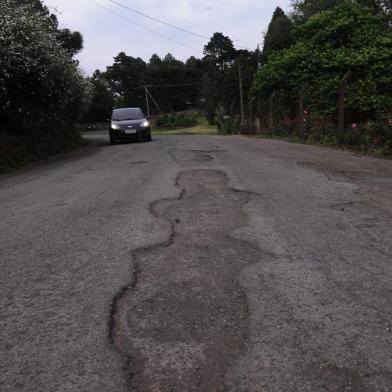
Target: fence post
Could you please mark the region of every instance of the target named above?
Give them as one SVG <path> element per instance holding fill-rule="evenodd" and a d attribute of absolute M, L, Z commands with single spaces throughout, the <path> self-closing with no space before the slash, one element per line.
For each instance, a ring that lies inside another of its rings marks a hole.
<path fill-rule="evenodd" d="M 244 111 L 244 103 L 243 90 L 242 73 L 242 69 L 240 64 L 239 69 L 239 85 L 240 95 L 241 113 L 241 127 L 245 126 L 244 125 L 244 116 L 245 118 Z"/>
<path fill-rule="evenodd" d="M 276 94 L 276 91 L 273 91 L 269 97 L 268 99 L 269 111 L 268 119 L 269 121 L 269 128 L 271 132 L 274 124 L 273 113 L 273 100 Z"/>
<path fill-rule="evenodd" d="M 254 107 L 256 98 L 257 97 L 253 96 L 249 99 L 248 109 L 249 117 L 248 125 L 249 129 L 248 130 L 253 132 L 255 129 L 254 109 Z"/>
<path fill-rule="evenodd" d="M 230 108 L 230 117 L 233 118 L 234 106 L 236 105 L 236 101 L 235 100 L 231 103 Z"/>
<path fill-rule="evenodd" d="M 348 82 L 351 78 L 352 76 L 352 72 L 348 71 L 340 82 L 339 87 L 339 103 L 338 124 L 339 132 L 343 134 L 345 127 L 345 95 Z"/>
<path fill-rule="evenodd" d="M 304 118 L 304 98 L 305 92 L 308 87 L 308 83 L 306 83 L 302 85 L 300 90 L 299 93 L 299 115 L 302 122 L 303 122 Z"/>
<path fill-rule="evenodd" d="M 308 89 L 308 84 L 307 82 L 302 85 L 300 90 L 299 93 L 299 112 L 300 126 L 300 130 L 303 131 L 305 127 L 304 104 L 304 98 L 307 87 Z"/>

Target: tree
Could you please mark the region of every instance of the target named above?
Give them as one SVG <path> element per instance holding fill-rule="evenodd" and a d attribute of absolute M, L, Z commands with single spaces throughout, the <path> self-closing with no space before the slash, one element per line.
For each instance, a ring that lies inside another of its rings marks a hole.
<path fill-rule="evenodd" d="M 392 28 L 392 0 L 357 0 L 358 4 L 368 7 L 374 12 L 374 14 L 381 16 L 385 21 L 387 27 L 390 29 Z"/>
<path fill-rule="evenodd" d="M 271 55 L 268 62 L 264 65 L 258 73 L 255 80 L 255 90 L 267 96 L 274 90 L 284 90 L 292 95 L 305 82 L 309 84 L 309 93 L 308 100 L 314 111 L 327 115 L 336 113 L 337 107 L 337 94 L 339 81 L 348 70 L 352 71 L 353 76 L 347 96 L 347 106 L 353 116 L 359 120 L 366 118 L 375 118 L 379 112 L 388 112 L 392 110 L 392 32 L 386 32 L 383 18 L 375 15 L 368 9 L 352 3 L 346 3 L 331 10 L 313 16 L 298 29 L 298 41 L 289 48 Z"/>
<path fill-rule="evenodd" d="M 203 77 L 203 82 L 201 95 L 202 107 L 205 111 L 207 119 L 211 124 L 215 124 L 215 113 L 219 103 L 219 92 L 216 81 L 210 74 L 206 73 Z"/>
<path fill-rule="evenodd" d="M 12 140 L 16 140 L 19 145 L 24 144 L 29 151 L 36 150 L 39 144 L 43 154 L 60 151 L 70 146 L 79 137 L 73 127 L 74 123 L 79 120 L 82 110 L 86 107 L 89 90 L 89 83 L 83 78 L 71 56 L 62 46 L 58 39 L 58 31 L 54 23 L 49 23 L 47 15 L 36 8 L 39 3 L 33 4 L 23 4 L 10 0 L 3 0 L 0 9 L 0 133 L 8 135 Z"/>
<path fill-rule="evenodd" d="M 147 64 L 140 58 L 136 58 L 126 55 L 123 51 L 114 58 L 114 64 L 107 68 L 107 76 L 111 89 L 117 100 L 121 99 L 121 105 L 130 106 L 145 107 L 145 100 L 144 93 L 142 89 L 146 80 L 146 74 Z"/>
<path fill-rule="evenodd" d="M 83 49 L 83 37 L 81 33 L 76 31 L 77 32 L 73 32 L 68 29 L 63 29 L 59 31 L 59 39 L 62 44 L 62 47 L 67 50 L 70 55 L 74 56 L 78 53 Z"/>
<path fill-rule="evenodd" d="M 149 85 L 151 85 L 150 90 L 155 99 L 159 104 L 160 108 L 165 111 L 179 111 L 187 108 L 186 103 L 188 99 L 188 89 L 180 85 L 187 83 L 190 83 L 185 80 L 185 64 L 181 61 L 177 60 L 172 54 L 168 53 L 159 63 L 149 63 L 147 66 L 147 72 L 146 79 Z"/>
<path fill-rule="evenodd" d="M 335 7 L 345 3 L 347 4 L 354 3 L 368 8 L 376 15 L 381 16 L 384 20 L 385 25 L 389 28 L 391 28 L 392 22 L 392 0 L 318 0 L 292 0 L 293 14 L 293 18 L 298 23 L 303 23 L 312 16 L 327 10 L 331 10 Z"/>
<path fill-rule="evenodd" d="M 221 33 L 216 32 L 213 36 L 209 42 L 204 48 L 204 52 L 205 56 L 204 59 L 214 65 L 218 70 L 222 70 L 233 62 L 236 56 L 236 51 L 232 42 L 229 37 L 225 36 Z"/>
<path fill-rule="evenodd" d="M 262 53 L 262 58 L 265 62 L 273 52 L 281 50 L 287 48 L 294 43 L 293 24 L 291 20 L 286 16 L 284 12 L 281 8 L 277 7 L 273 14 L 272 19 L 269 25 L 264 41 L 264 45 Z"/>
<path fill-rule="evenodd" d="M 293 17 L 296 22 L 300 23 L 304 22 L 312 16 L 319 13 L 323 11 L 329 10 L 337 6 L 342 3 L 342 0 L 292 0 L 293 13 Z"/>
<path fill-rule="evenodd" d="M 90 106 L 83 119 L 84 122 L 94 123 L 95 122 L 103 122 L 110 117 L 114 104 L 114 98 L 109 85 L 106 74 L 96 70 L 91 78 L 89 79 L 92 87 L 92 91 L 91 96 L 92 97 Z"/>
<path fill-rule="evenodd" d="M 157 54 L 153 54 L 150 59 L 149 62 L 149 66 L 152 67 L 156 67 L 158 68 L 162 66 L 162 59 Z"/>
<path fill-rule="evenodd" d="M 51 14 L 47 6 L 43 4 L 42 0 L 14 0 L 15 4 L 20 5 L 28 5 L 32 11 L 41 15 L 46 21 L 49 24 L 58 31 L 58 38 L 62 45 L 68 52 L 72 56 L 73 56 L 80 52 L 83 48 L 83 35 L 79 32 L 73 32 L 68 29 L 58 29 L 58 20 L 55 14 Z"/>

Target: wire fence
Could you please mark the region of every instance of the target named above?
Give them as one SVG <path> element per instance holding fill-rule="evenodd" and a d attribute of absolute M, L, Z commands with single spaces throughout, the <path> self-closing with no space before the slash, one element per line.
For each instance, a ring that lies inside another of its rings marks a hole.
<path fill-rule="evenodd" d="M 306 142 L 351 147 L 366 151 L 378 151 L 382 155 L 392 155 L 392 113 L 359 113 L 349 108 L 346 97 L 348 92 L 355 93 L 349 83 L 352 74 L 349 72 L 341 79 L 336 90 L 322 91 L 315 91 L 306 83 L 293 93 L 282 90 L 272 91 L 269 96 L 253 96 L 247 102 L 243 119 L 239 112 L 233 113 L 218 107 L 217 114 L 218 125 L 222 132 L 229 133 L 257 134 L 272 137 L 295 139 Z"/>

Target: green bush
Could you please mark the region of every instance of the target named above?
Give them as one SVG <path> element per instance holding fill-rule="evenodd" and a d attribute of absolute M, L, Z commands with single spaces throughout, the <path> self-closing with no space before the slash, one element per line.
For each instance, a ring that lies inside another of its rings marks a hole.
<path fill-rule="evenodd" d="M 392 120 L 381 118 L 375 121 L 359 123 L 350 125 L 342 132 L 339 131 L 337 124 L 329 119 L 321 119 L 309 118 L 302 124 L 299 119 L 284 119 L 275 125 L 272 131 L 264 130 L 263 135 L 287 139 L 294 141 L 303 142 L 311 144 L 318 144 L 328 146 L 337 146 L 358 149 L 365 153 L 375 153 L 381 156 L 392 156 Z"/>
<path fill-rule="evenodd" d="M 241 133 L 241 125 L 239 119 L 235 117 L 236 118 L 232 118 L 229 116 L 225 116 L 222 120 L 222 125 L 218 125 L 218 129 L 219 133 L 226 134 L 237 134 Z"/>
<path fill-rule="evenodd" d="M 42 157 L 69 149 L 80 138 L 75 131 L 73 125 L 79 118 L 82 110 L 87 107 L 90 85 L 80 73 L 71 55 L 59 40 L 59 29 L 49 16 L 39 11 L 32 5 L 23 5 L 11 0 L 3 0 L 0 9 L 0 134 L 2 138 L 0 145 L 2 154 L 8 151 L 12 156 L 7 164 L 12 164 L 18 152 L 26 155 L 20 161 L 29 160 L 33 157 Z M 2 161 L 8 161 L 6 157 L 2 156 Z M 8 149 L 6 143 L 11 143 Z"/>
<path fill-rule="evenodd" d="M 158 128 L 186 128 L 195 126 L 199 124 L 198 118 L 199 116 L 198 114 L 193 112 L 194 113 L 175 113 L 158 115 L 155 119 L 155 126 Z"/>
<path fill-rule="evenodd" d="M 383 18 L 373 15 L 371 10 L 347 1 L 338 7 L 313 16 L 296 31 L 297 42 L 287 49 L 276 52 L 270 56 L 268 62 L 260 69 L 255 79 L 254 90 L 267 97 L 274 91 L 284 91 L 293 96 L 298 96 L 298 92 L 302 85 L 308 84 L 305 100 L 308 111 L 315 114 L 337 116 L 339 82 L 347 71 L 352 71 L 352 76 L 346 96 L 346 107 L 352 118 L 358 121 L 375 118 L 381 112 L 390 112 L 392 108 L 392 31 L 386 30 Z"/>

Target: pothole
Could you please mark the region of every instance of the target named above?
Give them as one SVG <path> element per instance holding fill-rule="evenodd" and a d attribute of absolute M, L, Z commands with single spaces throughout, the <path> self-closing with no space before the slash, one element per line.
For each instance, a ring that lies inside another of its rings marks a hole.
<path fill-rule="evenodd" d="M 167 219 L 173 225 L 173 237 L 168 243 L 135 251 L 134 260 L 138 268 L 136 285 L 126 290 L 116 303 L 113 318 L 112 334 L 115 344 L 130 360 L 129 369 L 131 389 L 137 391 L 222 391 L 226 372 L 233 361 L 242 351 L 246 337 L 248 312 L 245 294 L 237 279 L 241 270 L 252 263 L 259 261 L 261 257 L 261 250 L 251 243 L 230 237 L 233 230 L 248 223 L 244 207 L 254 195 L 232 190 L 224 173 L 211 170 L 190 170 L 181 173 L 178 179 L 178 187 L 183 190 L 181 198 L 155 202 L 151 209 L 155 216 Z"/>

